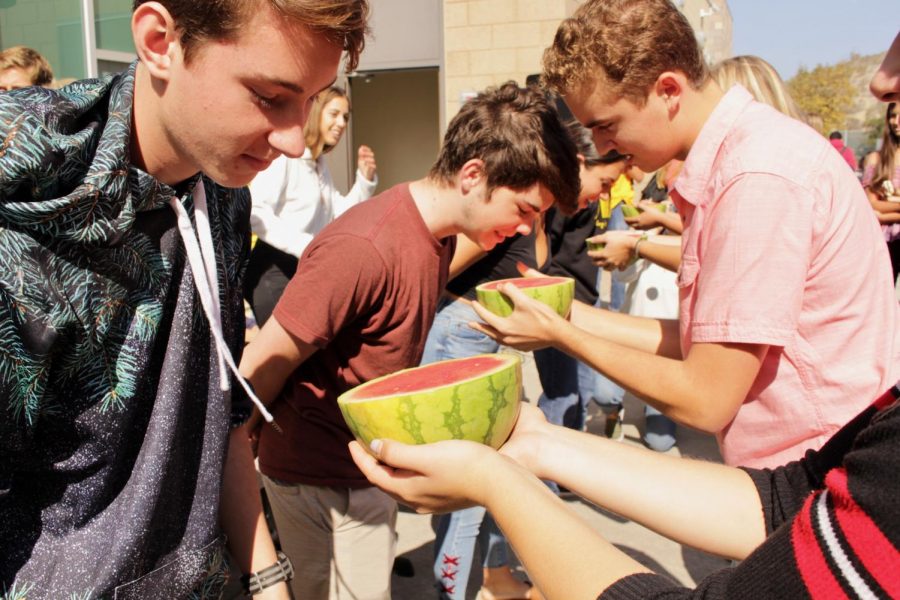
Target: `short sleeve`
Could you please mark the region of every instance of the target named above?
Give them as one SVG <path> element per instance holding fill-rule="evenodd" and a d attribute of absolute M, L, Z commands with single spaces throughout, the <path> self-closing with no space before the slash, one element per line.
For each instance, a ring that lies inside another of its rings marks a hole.
<path fill-rule="evenodd" d="M 305 342 L 320 348 L 324 347 L 347 325 L 368 314 L 383 301 L 388 283 L 387 271 L 383 259 L 370 240 L 351 234 L 324 234 L 315 239 L 302 257 L 296 273 L 286 288 L 274 312 L 275 318 L 288 332 Z"/>
<path fill-rule="evenodd" d="M 707 222 L 701 235 L 700 266 L 697 278 L 692 323 L 692 342 L 752 343 L 782 346 L 788 344 L 796 330 L 808 275 L 814 231 L 815 207 L 811 193 L 778 176 L 765 174 L 748 174 L 738 178 L 726 188 L 711 210 L 704 216 Z"/>

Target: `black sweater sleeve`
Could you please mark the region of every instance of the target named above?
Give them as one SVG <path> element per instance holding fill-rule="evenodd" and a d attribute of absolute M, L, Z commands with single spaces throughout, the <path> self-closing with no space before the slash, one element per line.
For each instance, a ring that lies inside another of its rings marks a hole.
<path fill-rule="evenodd" d="M 900 479 L 897 475 L 900 458 L 900 407 L 896 402 L 887 408 L 884 397 L 842 428 L 821 450 L 807 453 L 803 460 L 772 470 L 747 470 L 759 490 L 769 537 L 738 566 L 721 570 L 707 577 L 694 590 L 674 584 L 670 579 L 655 574 L 641 574 L 625 577 L 611 586 L 598 597 L 603 600 L 618 600 L 694 598 L 733 600 L 767 598 L 822 598 L 867 596 L 878 598 L 900 597 L 900 584 L 896 575 L 900 570 Z"/>

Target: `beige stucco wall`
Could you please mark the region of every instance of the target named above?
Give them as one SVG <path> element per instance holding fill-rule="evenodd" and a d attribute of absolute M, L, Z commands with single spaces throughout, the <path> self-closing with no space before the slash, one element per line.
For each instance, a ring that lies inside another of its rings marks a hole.
<path fill-rule="evenodd" d="M 444 46 L 445 123 L 455 115 L 466 95 L 511 79 L 523 84 L 527 75 L 540 72 L 543 49 L 550 45 L 561 20 L 571 15 L 584 0 L 443 0 Z M 701 39 L 708 59 L 712 64 L 732 55 L 732 18 L 726 0 L 683 0 L 680 7 Z"/>
<path fill-rule="evenodd" d="M 540 72 L 543 49 L 550 45 L 561 20 L 572 13 L 579 3 L 575 0 L 444 0 L 444 61 L 446 116 L 448 121 L 456 114 L 465 95 L 511 79 L 523 84 L 527 75 Z"/>
<path fill-rule="evenodd" d="M 698 40 L 703 48 L 707 60 L 711 65 L 732 55 L 732 45 L 733 29 L 732 16 L 726 0 L 684 0 L 680 4 L 680 9 L 698 35 Z"/>

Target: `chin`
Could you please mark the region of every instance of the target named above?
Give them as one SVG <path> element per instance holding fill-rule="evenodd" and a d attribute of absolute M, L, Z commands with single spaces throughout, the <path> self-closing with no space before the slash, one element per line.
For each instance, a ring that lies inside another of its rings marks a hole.
<path fill-rule="evenodd" d="M 217 170 L 215 171 L 204 171 L 204 174 L 218 184 L 227 188 L 240 188 L 245 187 L 253 180 L 257 173 L 256 171 L 234 172 L 222 172 Z"/>
<path fill-rule="evenodd" d="M 489 241 L 482 240 L 479 244 L 482 250 L 488 252 L 492 250 L 497 246 L 498 242 L 494 240 L 487 240 Z"/>

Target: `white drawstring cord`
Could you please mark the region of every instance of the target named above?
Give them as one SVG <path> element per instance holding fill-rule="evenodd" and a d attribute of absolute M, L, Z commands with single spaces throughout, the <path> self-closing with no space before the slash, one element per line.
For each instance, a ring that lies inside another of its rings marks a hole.
<path fill-rule="evenodd" d="M 222 332 L 221 313 L 215 251 L 213 246 L 204 186 L 200 184 L 195 187 L 193 195 L 195 210 L 195 218 L 205 272 L 212 301 L 211 316 L 215 323 L 209 324 Z M 228 374 L 222 352 L 217 352 L 218 361 L 220 369 L 220 386 L 223 391 L 227 391 L 229 386 L 228 381 Z"/>
<path fill-rule="evenodd" d="M 220 389 L 227 392 L 230 388 L 226 366 L 234 373 L 236 378 L 267 422 L 280 431 L 272 416 L 256 395 L 246 380 L 241 376 L 224 339 L 219 300 L 217 268 L 208 215 L 204 186 L 201 178 L 194 189 L 193 194 L 197 227 L 198 231 L 195 231 L 186 210 L 177 197 L 170 198 L 169 202 L 177 217 L 178 228 L 185 246 L 186 252 L 200 300 L 214 339 L 220 373 Z"/>

